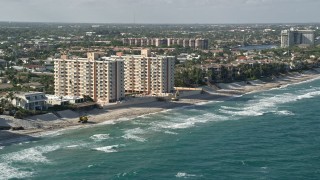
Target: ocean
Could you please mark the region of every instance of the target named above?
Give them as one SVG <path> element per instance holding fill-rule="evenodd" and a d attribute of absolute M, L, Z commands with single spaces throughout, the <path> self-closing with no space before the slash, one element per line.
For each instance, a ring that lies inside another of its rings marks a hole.
<path fill-rule="evenodd" d="M 266 91 L 248 94 L 225 101 L 203 103 L 191 106 L 168 110 L 158 113 L 141 116 L 133 119 L 122 119 L 88 127 L 54 132 L 33 140 L 0 147 L 0 179 L 135 179 L 246 179 L 289 179 L 320 179 L 320 80 L 311 81 Z"/>

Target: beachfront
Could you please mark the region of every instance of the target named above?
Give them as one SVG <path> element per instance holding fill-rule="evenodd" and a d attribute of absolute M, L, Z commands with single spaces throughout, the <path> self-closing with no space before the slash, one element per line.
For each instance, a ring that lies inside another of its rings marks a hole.
<path fill-rule="evenodd" d="M 86 124 L 78 124 L 78 114 L 73 112 L 65 112 L 66 118 L 41 120 L 36 117 L 31 117 L 30 119 L 22 120 L 6 116 L 0 116 L 2 123 L 3 123 L 15 126 L 21 126 L 25 127 L 25 130 L 19 131 L 0 131 L 0 144 L 4 144 L 18 141 L 22 141 L 26 138 L 38 137 L 55 131 L 71 128 L 89 127 L 101 123 L 111 123 L 118 120 L 128 120 L 143 115 L 160 112 L 166 110 L 180 107 L 193 105 L 213 101 L 220 101 L 247 93 L 266 90 L 274 88 L 280 88 L 290 84 L 298 83 L 314 79 L 319 77 L 319 69 L 311 71 L 307 71 L 301 74 L 299 73 L 291 73 L 285 76 L 276 77 L 270 81 L 264 81 L 258 80 L 246 82 L 228 83 L 230 84 L 218 83 L 216 88 L 208 87 L 204 88 L 205 93 L 182 97 L 181 97 L 179 101 L 157 101 L 155 100 L 137 104 L 130 104 L 130 102 L 125 103 L 118 107 L 99 109 L 83 112 L 89 116 L 90 123 Z"/>

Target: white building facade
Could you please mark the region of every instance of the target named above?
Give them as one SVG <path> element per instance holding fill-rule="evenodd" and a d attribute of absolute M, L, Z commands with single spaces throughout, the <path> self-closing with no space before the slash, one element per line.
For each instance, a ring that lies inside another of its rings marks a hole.
<path fill-rule="evenodd" d="M 55 83 L 55 96 L 89 96 L 95 101 L 99 103 L 104 104 L 121 100 L 125 97 L 124 82 L 124 63 L 121 59 L 115 58 L 102 57 L 96 53 L 88 53 L 86 58 L 82 58 L 70 59 L 63 57 L 60 59 L 55 59 L 54 65 Z"/>
<path fill-rule="evenodd" d="M 113 57 L 116 58 L 122 58 L 124 62 L 124 69 L 125 74 L 124 78 L 125 82 L 125 91 L 128 92 L 134 93 L 134 92 L 148 95 L 153 94 L 157 95 L 174 92 L 174 82 L 175 60 L 175 56 L 155 56 L 151 55 L 151 53 L 149 49 L 142 50 L 141 55 L 127 55 L 119 57 Z"/>
<path fill-rule="evenodd" d="M 43 92 L 30 92 L 28 93 L 24 93 L 16 94 L 15 96 L 16 98 L 12 100 L 12 104 L 17 107 L 20 107 L 26 110 L 40 110 L 38 111 L 46 110 L 47 108 L 46 100 L 48 100 Z"/>
<path fill-rule="evenodd" d="M 292 30 L 285 30 L 281 31 L 281 47 L 284 48 L 290 47 L 296 45 L 307 45 L 314 46 L 315 42 L 315 32 L 312 30 L 296 30 L 290 29 Z"/>

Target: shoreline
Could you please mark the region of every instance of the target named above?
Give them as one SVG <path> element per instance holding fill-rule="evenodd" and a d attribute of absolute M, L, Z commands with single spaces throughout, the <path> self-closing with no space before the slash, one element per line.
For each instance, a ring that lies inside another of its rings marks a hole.
<path fill-rule="evenodd" d="M 86 112 L 89 117 L 90 124 L 78 124 L 78 118 L 70 119 L 61 119 L 53 121 L 41 121 L 27 122 L 36 127 L 41 127 L 39 128 L 32 128 L 20 131 L 10 131 L 6 130 L 0 131 L 0 146 L 8 145 L 9 144 L 23 142 L 23 141 L 35 139 L 62 131 L 73 129 L 88 128 L 92 127 L 96 125 L 111 124 L 118 121 L 125 120 L 130 120 L 140 116 L 158 113 L 163 111 L 205 103 L 224 101 L 241 96 L 246 94 L 281 88 L 291 85 L 313 81 L 320 78 L 320 70 L 316 70 L 312 71 L 307 71 L 303 73 L 291 73 L 287 75 L 284 75 L 269 82 L 261 81 L 262 80 L 249 81 L 249 84 L 242 82 L 228 83 L 230 84 L 221 83 L 224 87 L 218 90 L 213 90 L 210 92 L 184 97 L 175 102 L 171 101 L 165 101 L 163 102 L 157 101 L 141 104 L 127 105 L 111 109 L 95 109 Z M 18 120 L 16 121 L 26 123 L 27 120 Z M 14 118 L 10 121 L 15 121 Z"/>

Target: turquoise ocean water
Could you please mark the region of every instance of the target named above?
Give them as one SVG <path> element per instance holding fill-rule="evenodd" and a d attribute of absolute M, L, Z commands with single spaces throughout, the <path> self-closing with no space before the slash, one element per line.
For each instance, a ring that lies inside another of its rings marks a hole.
<path fill-rule="evenodd" d="M 128 120 L 124 118 L 119 121 L 102 124 L 86 128 L 56 132 L 34 140 L 0 147 L 0 179 L 20 178 L 25 179 L 143 179 L 289 179 L 320 179 L 320 80 L 316 80 L 267 91 L 249 94 L 226 101 L 206 103 L 165 111 L 160 113 L 147 115 Z"/>

